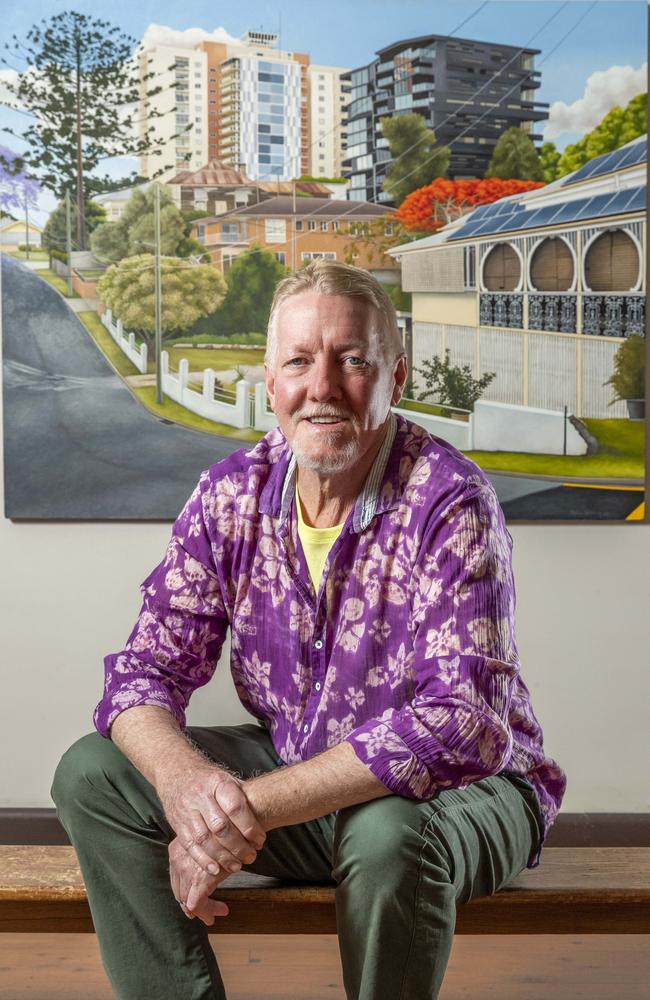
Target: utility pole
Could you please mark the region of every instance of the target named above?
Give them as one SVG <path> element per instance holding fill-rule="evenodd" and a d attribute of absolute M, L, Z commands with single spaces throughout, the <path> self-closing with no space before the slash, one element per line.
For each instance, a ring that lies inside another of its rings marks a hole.
<path fill-rule="evenodd" d="M 161 285 L 161 240 L 160 217 L 160 185 L 156 182 L 154 190 L 155 258 L 155 356 L 156 382 L 156 401 L 159 405 L 163 402 L 161 360 L 162 333 L 161 328 L 161 296 L 162 292 Z"/>
<path fill-rule="evenodd" d="M 28 207 L 28 201 L 26 189 L 24 189 L 24 197 L 25 219 L 25 232 L 26 238 L 25 242 L 26 252 L 26 260 L 29 261 L 29 230 Z"/>
<path fill-rule="evenodd" d="M 66 219 L 66 249 L 68 270 L 67 273 L 68 297 L 72 297 L 73 293 L 72 282 L 72 263 L 71 259 L 72 247 L 71 224 L 71 210 L 69 189 L 66 189 L 65 197 Z"/>

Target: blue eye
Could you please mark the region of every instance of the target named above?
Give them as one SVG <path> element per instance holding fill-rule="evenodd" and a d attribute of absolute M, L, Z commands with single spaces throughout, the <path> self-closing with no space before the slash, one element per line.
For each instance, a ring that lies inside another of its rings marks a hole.
<path fill-rule="evenodd" d="M 365 363 L 364 359 L 354 356 L 349 356 L 345 358 L 344 357 L 344 361 L 350 363 L 350 367 L 362 367 Z"/>

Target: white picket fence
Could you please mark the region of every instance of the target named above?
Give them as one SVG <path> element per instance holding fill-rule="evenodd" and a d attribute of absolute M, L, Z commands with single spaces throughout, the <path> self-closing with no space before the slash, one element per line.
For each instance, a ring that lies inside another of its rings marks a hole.
<path fill-rule="evenodd" d="M 249 404 L 250 383 L 242 378 L 236 384 L 235 399 L 232 403 L 214 398 L 216 373 L 213 369 L 208 368 L 203 371 L 203 380 L 202 391 L 198 392 L 189 385 L 189 363 L 184 357 L 180 360 L 177 374 L 169 371 L 169 355 L 167 351 L 161 351 L 161 371 L 163 392 L 180 405 L 209 420 L 242 429 L 250 427 Z"/>
<path fill-rule="evenodd" d="M 135 336 L 132 332 L 125 335 L 122 320 L 118 319 L 114 324 L 111 309 L 107 309 L 101 317 L 103 324 L 117 345 L 142 374 L 147 374 L 148 352 L 146 343 L 142 343 L 138 349 L 135 343 Z"/>

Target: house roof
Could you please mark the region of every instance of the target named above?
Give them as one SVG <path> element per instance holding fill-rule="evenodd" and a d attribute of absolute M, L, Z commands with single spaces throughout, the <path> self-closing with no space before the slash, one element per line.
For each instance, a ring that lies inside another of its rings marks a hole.
<path fill-rule="evenodd" d="M 0 231 L 9 230 L 14 227 L 18 227 L 18 229 L 24 231 L 25 229 L 25 224 L 24 220 L 18 220 L 10 218 L 0 219 Z M 40 233 L 43 231 L 42 228 L 30 220 L 29 223 L 29 228 Z"/>
<path fill-rule="evenodd" d="M 381 217 L 394 212 L 394 210 L 367 202 L 330 199 L 326 198 L 296 198 L 280 195 L 249 206 L 218 215 L 195 220 L 194 224 L 215 222 L 229 218 L 281 217 L 355 219 L 362 218 L 366 219 Z"/>
<path fill-rule="evenodd" d="M 234 168 L 217 159 L 213 159 L 196 171 L 182 171 L 177 174 L 167 183 L 171 185 L 181 185 L 185 187 L 222 187 L 245 186 L 256 186 L 256 182 L 252 181 L 245 173 Z"/>

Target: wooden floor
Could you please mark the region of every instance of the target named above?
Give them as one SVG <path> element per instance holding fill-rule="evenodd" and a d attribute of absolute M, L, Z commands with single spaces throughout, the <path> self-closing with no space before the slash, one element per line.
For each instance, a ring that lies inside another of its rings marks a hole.
<path fill-rule="evenodd" d="M 457 936 L 440 1000 L 633 1000 L 647 1000 L 650 975 L 650 937 L 633 935 L 572 937 L 559 935 L 534 937 L 486 936 Z M 334 936 L 227 935 L 213 940 L 230 1000 L 344 1000 L 337 943 Z M 0 1000 L 111 1000 L 112 996 L 99 961 L 96 938 L 89 934 L 1 934 L 0 939 Z"/>

